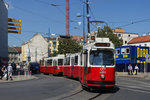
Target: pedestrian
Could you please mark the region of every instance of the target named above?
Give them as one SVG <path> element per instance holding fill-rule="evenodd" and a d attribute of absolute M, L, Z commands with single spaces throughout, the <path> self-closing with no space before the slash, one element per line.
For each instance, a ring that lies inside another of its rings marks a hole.
<path fill-rule="evenodd" d="M 133 75 L 132 71 L 132 67 L 131 64 L 129 64 L 128 69 L 128 75 L 131 75 L 129 74 Z"/>
<path fill-rule="evenodd" d="M 5 67 L 4 65 L 1 69 L 0 73 L 1 75 L 0 80 L 2 80 L 2 79 L 5 74 Z"/>
<path fill-rule="evenodd" d="M 139 69 L 139 67 L 137 65 L 137 63 L 134 70 L 135 70 L 135 74 L 136 76 Z"/>
<path fill-rule="evenodd" d="M 9 66 L 7 68 L 8 72 L 8 76 L 6 80 L 8 80 L 10 78 L 12 81 L 13 79 L 12 77 L 13 69 L 11 65 L 10 63 Z"/>

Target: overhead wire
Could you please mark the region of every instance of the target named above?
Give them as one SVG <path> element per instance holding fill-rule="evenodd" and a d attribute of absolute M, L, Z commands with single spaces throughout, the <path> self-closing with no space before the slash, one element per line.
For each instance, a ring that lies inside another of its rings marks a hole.
<path fill-rule="evenodd" d="M 125 27 L 130 25 L 142 22 L 149 21 L 150 19 L 149 17 L 148 19 L 144 19 L 137 21 L 133 22 L 135 21 L 133 21 L 130 23 L 116 27 L 116 28 L 121 27 L 119 28 L 124 27 Z"/>

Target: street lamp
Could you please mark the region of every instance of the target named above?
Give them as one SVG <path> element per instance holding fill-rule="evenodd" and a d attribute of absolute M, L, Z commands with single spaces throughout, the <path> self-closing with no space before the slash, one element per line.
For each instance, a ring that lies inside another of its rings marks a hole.
<path fill-rule="evenodd" d="M 91 25 L 93 23 L 99 24 L 97 23 L 105 23 L 107 27 L 109 25 L 104 21 L 90 21 Z M 96 28 L 98 27 L 94 25 Z"/>

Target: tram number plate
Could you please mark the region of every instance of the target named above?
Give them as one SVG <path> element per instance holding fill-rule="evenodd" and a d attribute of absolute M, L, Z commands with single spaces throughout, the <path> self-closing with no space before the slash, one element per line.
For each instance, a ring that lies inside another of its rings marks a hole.
<path fill-rule="evenodd" d="M 102 73 L 106 73 L 106 71 L 101 71 L 103 72 L 99 72 Z"/>

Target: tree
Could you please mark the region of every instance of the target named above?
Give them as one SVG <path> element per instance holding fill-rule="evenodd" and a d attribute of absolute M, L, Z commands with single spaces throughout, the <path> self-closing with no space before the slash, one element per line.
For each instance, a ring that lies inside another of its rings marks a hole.
<path fill-rule="evenodd" d="M 58 52 L 58 54 L 62 54 L 71 53 L 75 53 L 80 52 L 82 48 L 81 45 L 78 44 L 76 40 L 68 39 L 63 39 L 59 41 Z"/>
<path fill-rule="evenodd" d="M 98 31 L 97 36 L 100 37 L 107 37 L 111 40 L 109 41 L 113 41 L 111 42 L 114 43 L 115 47 L 120 46 L 124 45 L 123 44 L 123 40 L 118 38 L 116 35 L 117 34 L 113 34 L 112 29 L 108 26 L 104 26 L 104 28 L 102 29 L 98 29 Z"/>

